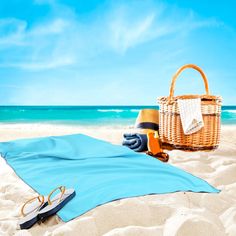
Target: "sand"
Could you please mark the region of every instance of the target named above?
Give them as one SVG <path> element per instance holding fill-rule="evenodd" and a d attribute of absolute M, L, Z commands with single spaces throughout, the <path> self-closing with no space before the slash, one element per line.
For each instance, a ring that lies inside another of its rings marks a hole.
<path fill-rule="evenodd" d="M 223 190 L 218 194 L 182 192 L 158 195 L 151 195 L 115 201 L 98 207 L 79 217 L 67 223 L 62 222 L 57 216 L 52 217 L 45 222 L 34 226 L 28 230 L 17 230 L 17 222 L 19 218 L 21 205 L 28 199 L 35 195 L 34 191 L 21 180 L 17 176 L 1 157 L 0 160 L 0 236 L 9 235 L 56 235 L 97 236 L 101 235 L 112 236 L 157 236 L 159 235 L 170 236 L 176 235 L 181 236 L 187 236 L 204 235 L 209 236 L 228 235 L 232 236 L 236 235 L 236 126 L 223 126 L 221 143 L 219 149 L 213 152 L 203 152 L 187 153 L 180 151 L 174 151 L 170 152 L 170 159 L 169 163 L 204 179 L 217 188 Z M 0 125 L 0 141 L 6 141 L 20 138 L 77 133 L 83 133 L 118 144 L 121 142 L 122 134 L 131 130 L 117 127 L 89 128 L 66 126 L 39 124 L 27 124 L 21 125 L 17 124 L 15 125 Z"/>

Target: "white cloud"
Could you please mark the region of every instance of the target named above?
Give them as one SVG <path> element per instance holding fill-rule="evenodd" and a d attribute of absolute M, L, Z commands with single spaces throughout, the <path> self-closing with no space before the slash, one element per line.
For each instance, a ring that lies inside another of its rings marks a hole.
<path fill-rule="evenodd" d="M 65 57 L 57 58 L 50 58 L 50 60 L 46 61 L 47 60 L 42 61 L 28 62 L 24 62 L 24 61 L 16 63 L 10 63 L 0 64 L 0 67 L 8 67 L 25 69 L 30 70 L 36 70 L 51 69 L 63 66 L 70 65 L 74 63 L 73 58 L 67 57 L 63 56 Z"/>
<path fill-rule="evenodd" d="M 69 25 L 69 21 L 68 23 L 67 20 L 58 18 L 60 19 L 54 19 L 50 22 L 47 22 L 43 24 L 40 24 L 34 27 L 29 33 L 30 36 L 42 36 L 50 34 L 59 34 L 64 32 Z"/>
<path fill-rule="evenodd" d="M 148 40 L 147 35 L 152 25 L 155 18 L 155 14 L 151 14 L 144 17 L 140 20 L 136 21 L 132 24 L 131 24 L 124 19 L 123 19 L 119 16 L 117 16 L 115 20 L 111 21 L 110 25 L 111 35 L 111 44 L 114 48 L 114 49 L 118 51 L 125 52 L 127 49 L 147 40 Z"/>
<path fill-rule="evenodd" d="M 27 22 L 14 18 L 6 18 L 4 19 L 0 19 L 0 48 L 1 50 L 1 45 L 7 46 L 14 45 L 22 45 L 23 43 L 23 37 L 27 26 Z"/>
<path fill-rule="evenodd" d="M 0 52 L 0 67 L 13 67 L 32 70 L 39 70 L 55 68 L 70 65 L 74 63 L 74 52 L 66 49 L 71 47 L 66 45 L 70 41 L 66 39 L 68 37 L 67 33 L 70 21 L 62 19 L 55 19 L 35 25 L 31 28 L 27 29 L 27 22 L 12 18 L 8 19 L 0 20 L 0 32 L 2 32 L 0 36 Z"/>
<path fill-rule="evenodd" d="M 116 52 L 123 54 L 130 48 L 131 48 L 150 41 L 162 38 L 164 36 L 174 34 L 179 35 L 184 33 L 185 35 L 196 29 L 206 27 L 217 27 L 222 25 L 222 23 L 214 19 L 200 19 L 196 16 L 192 10 L 182 13 L 180 9 L 178 12 L 171 10 L 170 6 L 166 8 L 162 3 L 160 6 L 159 2 L 157 5 L 153 4 L 152 6 L 148 5 L 148 8 L 145 4 L 143 7 L 138 7 L 138 9 L 133 9 L 133 6 L 129 7 L 121 7 L 117 9 L 115 8 L 111 11 L 107 20 L 109 23 L 110 33 L 110 44 Z"/>
<path fill-rule="evenodd" d="M 141 5 L 120 5 L 117 3 L 111 6 L 105 11 L 98 10 L 84 23 L 80 22 L 78 17 L 74 11 L 67 6 L 59 4 L 54 1 L 42 0 L 37 0 L 36 4 L 50 4 L 53 9 L 52 17 L 29 27 L 26 21 L 12 18 L 8 19 L 0 19 L 0 67 L 13 67 L 30 70 L 38 70 L 51 69 L 71 65 L 78 65 L 85 63 L 100 54 L 108 51 L 117 54 L 126 54 L 130 49 L 153 40 L 157 40 L 168 35 L 179 35 L 183 33 L 188 34 L 192 30 L 203 27 L 215 27 L 220 25 L 215 19 L 208 19 L 200 20 L 190 11 L 184 15 L 180 12 L 172 12 L 165 8 L 163 5 L 145 2 Z"/>

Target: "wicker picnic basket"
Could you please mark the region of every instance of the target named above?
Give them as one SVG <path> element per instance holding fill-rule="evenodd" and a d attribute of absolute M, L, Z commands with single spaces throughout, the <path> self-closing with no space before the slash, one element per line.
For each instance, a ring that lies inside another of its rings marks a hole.
<path fill-rule="evenodd" d="M 159 134 L 162 145 L 163 148 L 171 150 L 172 149 L 178 149 L 188 151 L 213 150 L 217 148 L 219 144 L 221 127 L 220 126 L 220 120 L 222 99 L 220 96 L 216 96 L 210 95 L 208 87 L 208 81 L 206 76 L 202 70 L 197 66 L 193 64 L 188 64 L 181 67 L 175 74 L 172 79 L 169 96 L 159 98 L 160 111 L 159 130 Z M 201 98 L 201 109 L 204 123 L 204 127 L 200 130 L 195 133 L 187 135 L 184 134 L 181 122 L 180 117 L 177 101 L 178 98 L 182 99 Z M 187 68 L 192 68 L 198 71 L 201 75 L 204 81 L 205 86 L 206 94 L 202 95 L 190 95 L 174 96 L 174 90 L 176 81 L 181 72 Z"/>

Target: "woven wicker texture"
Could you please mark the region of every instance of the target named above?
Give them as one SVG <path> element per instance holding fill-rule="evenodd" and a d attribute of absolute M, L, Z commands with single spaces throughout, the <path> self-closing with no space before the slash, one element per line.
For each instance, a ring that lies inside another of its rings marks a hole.
<path fill-rule="evenodd" d="M 210 95 L 209 91 L 208 82 L 207 78 L 203 71 L 197 66 L 192 64 L 188 64 L 181 67 L 176 73 L 173 77 L 171 85 L 170 90 L 169 96 L 159 98 L 160 112 L 159 129 L 159 133 L 163 148 L 170 149 L 178 149 L 188 151 L 211 150 L 215 149 L 218 147 L 220 140 L 221 123 L 220 120 L 222 99 L 220 96 L 216 96 Z M 201 109 L 203 117 L 204 125 L 202 129 L 195 133 L 188 135 L 184 134 L 181 122 L 180 117 L 177 101 L 178 98 L 184 99 L 197 98 L 201 98 Z M 198 71 L 201 75 L 204 81 L 206 93 L 205 95 L 186 95 L 178 96 L 174 97 L 174 90 L 176 81 L 181 72 L 188 68 L 192 68 Z"/>

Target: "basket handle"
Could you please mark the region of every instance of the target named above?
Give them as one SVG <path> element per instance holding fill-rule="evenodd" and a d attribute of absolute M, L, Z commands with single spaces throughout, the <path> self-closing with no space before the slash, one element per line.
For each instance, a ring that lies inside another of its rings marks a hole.
<path fill-rule="evenodd" d="M 201 68 L 193 64 L 187 64 L 179 68 L 175 74 L 174 75 L 172 79 L 170 90 L 169 99 L 169 101 L 173 101 L 172 100 L 174 96 L 174 90 L 176 81 L 178 77 L 181 73 L 184 70 L 188 68 L 191 68 L 197 70 L 201 75 L 204 81 L 205 88 L 206 94 L 207 95 L 209 95 L 209 91 L 208 82 L 206 75 L 204 73 Z"/>

